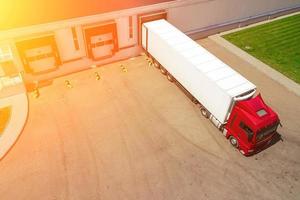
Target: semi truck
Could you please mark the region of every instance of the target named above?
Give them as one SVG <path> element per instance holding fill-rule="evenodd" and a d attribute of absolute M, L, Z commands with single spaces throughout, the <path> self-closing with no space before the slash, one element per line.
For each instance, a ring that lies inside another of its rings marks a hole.
<path fill-rule="evenodd" d="M 193 102 L 199 105 L 202 115 L 209 119 L 224 135 L 234 147 L 238 149 L 245 156 L 251 155 L 266 147 L 270 143 L 277 132 L 278 125 L 281 125 L 278 115 L 265 103 L 261 96 L 256 90 L 256 86 L 204 48 L 167 21 L 163 19 L 154 21 L 143 23 L 142 28 L 142 47 L 153 65 L 160 69 L 162 73 L 166 75 L 169 80 L 176 83 L 187 95 Z"/>

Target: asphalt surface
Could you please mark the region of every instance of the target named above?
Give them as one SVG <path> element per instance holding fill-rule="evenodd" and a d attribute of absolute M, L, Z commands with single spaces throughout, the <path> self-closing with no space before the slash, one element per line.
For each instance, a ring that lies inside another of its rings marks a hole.
<path fill-rule="evenodd" d="M 30 106 L 28 122 L 18 141 L 4 159 L 0 161 L 0 200 L 39 199 L 47 200 L 64 199 L 68 200 L 97 199 L 157 199 L 231 199 L 267 199 L 300 200 L 300 122 L 300 98 L 263 74 L 250 65 L 207 39 L 200 42 L 209 50 L 234 68 L 255 84 L 265 100 L 280 116 L 283 126 L 279 131 L 283 139 L 264 151 L 251 157 L 245 157 L 232 147 L 222 134 L 206 119 L 202 117 L 199 110 L 175 85 L 171 83 L 154 67 L 149 67 L 143 56 L 137 58 L 74 74 L 55 80 L 53 84 L 40 90 L 41 96 L 37 100 L 30 95 Z M 69 80 L 74 88 L 66 88 L 65 80 Z M 101 79 L 96 81 L 94 71 L 100 72 Z M 128 72 L 123 72 L 120 67 L 120 63 L 127 67 Z"/>

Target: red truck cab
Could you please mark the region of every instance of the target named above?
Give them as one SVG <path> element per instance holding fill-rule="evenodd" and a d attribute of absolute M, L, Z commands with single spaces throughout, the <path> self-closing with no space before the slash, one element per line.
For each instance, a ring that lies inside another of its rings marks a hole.
<path fill-rule="evenodd" d="M 225 136 L 229 139 L 231 144 L 240 150 L 241 153 L 245 155 L 250 155 L 262 149 L 271 142 L 272 139 L 276 132 L 278 126 L 280 122 L 277 114 L 268 106 L 264 102 L 260 94 L 255 97 L 250 99 L 236 102 L 229 117 L 227 124 L 225 126 Z"/>

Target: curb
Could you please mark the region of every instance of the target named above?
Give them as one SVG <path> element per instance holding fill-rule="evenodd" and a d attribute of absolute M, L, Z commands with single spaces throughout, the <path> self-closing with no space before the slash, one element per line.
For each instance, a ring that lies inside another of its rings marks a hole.
<path fill-rule="evenodd" d="M 21 134 L 24 128 L 28 118 L 29 108 L 29 104 L 28 97 L 26 92 L 23 92 L 23 93 L 12 96 L 2 99 L 1 100 L 1 104 L 11 105 L 12 107 L 12 115 L 10 121 L 8 125 L 5 129 L 4 132 L 0 138 L 0 161 L 3 159 L 12 148 L 17 141 Z"/>
<path fill-rule="evenodd" d="M 215 35 L 207 37 L 219 45 L 225 48 L 231 52 L 249 63 L 260 71 L 262 72 L 275 81 L 282 85 L 290 91 L 294 93 L 299 96 L 300 96 L 300 85 L 285 76 L 279 72 L 275 70 L 266 64 L 254 57 L 228 41 L 221 37 L 221 34 L 217 34 Z"/>

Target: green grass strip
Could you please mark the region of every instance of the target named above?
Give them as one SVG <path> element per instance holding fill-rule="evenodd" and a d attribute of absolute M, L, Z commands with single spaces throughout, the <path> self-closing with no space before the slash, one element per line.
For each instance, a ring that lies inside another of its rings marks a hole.
<path fill-rule="evenodd" d="M 227 40 L 249 53 L 296 82 L 300 84 L 300 14 L 299 14 L 278 20 L 239 31 L 222 36 Z"/>

